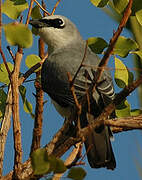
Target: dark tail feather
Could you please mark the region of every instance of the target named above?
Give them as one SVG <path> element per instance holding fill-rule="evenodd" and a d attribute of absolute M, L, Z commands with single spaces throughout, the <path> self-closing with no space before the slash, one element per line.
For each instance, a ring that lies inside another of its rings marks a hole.
<path fill-rule="evenodd" d="M 101 128 L 101 131 L 94 131 L 90 132 L 90 133 L 85 141 L 85 146 L 87 153 L 88 161 L 91 167 L 94 168 L 98 168 L 105 167 L 112 170 L 116 167 L 116 163 L 114 155 L 111 144 L 110 139 L 109 133 L 108 130 L 109 130 L 108 127 L 105 127 Z"/>

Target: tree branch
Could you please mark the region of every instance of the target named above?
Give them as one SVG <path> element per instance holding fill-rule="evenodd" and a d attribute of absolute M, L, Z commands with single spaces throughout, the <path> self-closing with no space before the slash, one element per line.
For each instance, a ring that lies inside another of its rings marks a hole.
<path fill-rule="evenodd" d="M 37 149 L 40 148 L 40 144 L 42 133 L 42 129 L 43 113 L 42 115 L 43 111 L 43 96 L 44 94 L 42 89 L 41 84 L 39 81 L 40 76 L 41 72 L 40 69 L 37 73 L 36 71 L 36 79 L 35 83 L 36 95 L 36 100 L 35 117 L 33 133 L 33 136 L 31 149 L 31 153 Z M 44 44 L 43 39 L 42 41 L 40 37 L 39 42 L 39 56 L 42 58 L 44 58 Z"/>
<path fill-rule="evenodd" d="M 57 1 L 51 13 L 51 15 L 53 15 L 55 11 L 61 0 L 57 0 Z"/>
<path fill-rule="evenodd" d="M 18 50 L 16 54 L 14 66 L 14 69 L 10 79 L 11 86 L 12 92 L 12 111 L 13 123 L 13 127 L 14 145 L 15 152 L 14 161 L 14 169 L 13 178 L 18 179 L 19 179 L 18 176 L 19 172 L 21 172 L 21 167 L 22 155 L 22 151 L 21 134 L 21 127 L 20 123 L 19 108 L 19 86 L 18 81 L 20 69 L 21 62 L 23 55 L 23 50 L 20 48 L 18 48 Z"/>
<path fill-rule="evenodd" d="M 129 0 L 128 6 L 127 7 L 125 11 L 122 19 L 118 27 L 116 32 L 114 33 L 112 38 L 111 39 L 108 47 L 98 67 L 97 71 L 96 75 L 97 73 L 97 79 L 95 76 L 96 81 L 94 86 L 93 89 L 93 91 L 96 87 L 97 83 L 98 83 L 105 68 L 108 62 L 110 57 L 113 53 L 114 45 L 115 47 L 116 42 L 118 39 L 120 35 L 128 20 L 131 14 L 131 11 L 133 0 Z"/>
<path fill-rule="evenodd" d="M 30 4 L 27 17 L 26 21 L 26 25 L 30 24 L 29 23 L 29 21 L 31 14 L 34 1 L 35 0 L 31 0 L 30 3 Z"/>
<path fill-rule="evenodd" d="M 1 178 L 2 173 L 3 169 L 3 165 L 4 155 L 5 145 L 8 132 L 10 128 L 11 121 L 12 105 L 12 98 L 11 85 L 9 85 L 8 93 L 6 102 L 6 106 L 5 110 L 4 117 L 1 123 L 0 134 L 0 175 L 1 173 L 0 178 Z"/>

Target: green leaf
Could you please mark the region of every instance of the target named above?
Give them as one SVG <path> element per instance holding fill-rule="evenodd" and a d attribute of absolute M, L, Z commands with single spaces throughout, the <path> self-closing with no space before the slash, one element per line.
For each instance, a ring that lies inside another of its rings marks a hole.
<path fill-rule="evenodd" d="M 33 152 L 31 156 L 31 161 L 33 170 L 35 175 L 41 175 L 45 174 L 49 171 L 50 165 L 49 161 L 48 160 L 48 154 L 45 148 L 41 148 L 43 149 L 39 149 Z"/>
<path fill-rule="evenodd" d="M 135 0 L 132 7 L 132 12 L 131 16 L 134 16 L 136 12 L 142 9 L 142 1 L 140 0 Z"/>
<path fill-rule="evenodd" d="M 33 111 L 32 104 L 27 100 L 26 95 L 26 88 L 25 87 L 21 85 L 19 88 L 20 93 L 22 98 L 24 109 L 25 112 L 30 114 L 32 118 L 34 118 L 34 114 L 31 112 Z"/>
<path fill-rule="evenodd" d="M 37 6 L 33 7 L 31 14 L 32 19 L 41 19 L 42 17 L 41 13 L 40 12 L 40 8 L 36 5 Z"/>
<path fill-rule="evenodd" d="M 28 8 L 28 3 L 24 0 L 5 0 L 3 4 L 2 2 L 2 13 L 6 14 L 9 18 L 13 19 L 17 19 L 21 14 L 24 10 Z"/>
<path fill-rule="evenodd" d="M 133 111 L 132 109 L 130 113 L 131 115 L 132 116 L 137 116 L 142 114 L 142 110 L 140 109 L 133 109 Z"/>
<path fill-rule="evenodd" d="M 92 51 L 96 53 L 97 54 L 101 54 L 103 52 L 104 48 L 105 48 L 109 45 L 107 43 L 104 39 L 97 37 L 90 37 L 92 38 L 88 38 L 88 44 Z"/>
<path fill-rule="evenodd" d="M 0 82 L 4 83 L 4 84 L 8 85 L 10 82 L 7 70 L 6 69 L 4 63 L 0 64 Z M 13 69 L 13 64 L 12 64 L 9 62 L 7 62 L 7 64 L 9 68 L 9 69 L 12 73 Z"/>
<path fill-rule="evenodd" d="M 18 46 L 17 45 L 22 48 L 28 48 L 32 46 L 33 39 L 32 34 L 32 33 L 28 28 L 28 27 L 23 24 L 19 23 L 9 23 L 11 24 L 7 24 L 3 26 L 6 38 L 6 39 L 10 45 L 14 46 Z"/>
<path fill-rule="evenodd" d="M 75 167 L 71 168 L 69 172 L 67 177 L 72 179 L 75 180 L 83 180 L 84 179 L 86 175 L 86 172 L 83 168 L 79 167 Z"/>
<path fill-rule="evenodd" d="M 6 103 L 7 95 L 2 88 L 1 90 L 0 88 L 0 122 L 2 120 L 5 112 Z"/>
<path fill-rule="evenodd" d="M 113 0 L 113 3 L 116 11 L 120 13 L 122 13 L 124 11 L 128 4 L 129 0 Z"/>
<path fill-rule="evenodd" d="M 56 168 L 54 169 L 54 173 L 63 173 L 67 170 L 66 166 L 65 166 L 63 161 L 60 159 L 56 158 Z"/>
<path fill-rule="evenodd" d="M 142 59 L 142 50 L 138 51 L 134 51 L 131 53 L 136 54 Z"/>
<path fill-rule="evenodd" d="M 63 161 L 61 159 L 54 157 L 56 156 L 51 155 L 49 157 L 48 155 L 48 160 L 50 164 L 50 167 L 48 173 L 52 172 L 53 170 L 53 173 L 63 173 L 67 170 L 66 166 L 65 166 Z"/>
<path fill-rule="evenodd" d="M 40 12 L 40 8 L 36 5 L 32 10 L 31 15 L 32 19 L 41 19 L 42 17 L 41 13 Z M 37 29 L 34 27 L 32 27 L 32 32 L 34 35 L 38 35 L 38 29 Z"/>
<path fill-rule="evenodd" d="M 128 85 L 133 81 L 133 74 L 130 72 L 128 70 L 124 64 L 123 64 L 121 60 L 115 57 L 115 81 L 118 86 L 118 87 L 123 88 Z"/>
<path fill-rule="evenodd" d="M 32 161 L 32 165 L 34 172 L 35 175 L 38 175 L 47 174 L 53 171 L 55 173 L 61 173 L 65 172 L 67 168 L 65 167 L 64 163 L 61 159 L 57 158 L 56 157 L 52 155 L 48 156 L 48 154 L 45 148 L 41 148 L 43 149 L 39 149 L 32 153 L 31 159 Z"/>
<path fill-rule="evenodd" d="M 121 104 L 117 106 L 115 112 L 117 117 L 126 117 L 131 116 L 130 109 L 130 105 L 127 100 L 123 100 L 125 101 L 121 102 Z"/>
<path fill-rule="evenodd" d="M 33 54 L 28 56 L 27 57 L 25 61 L 26 66 L 29 68 L 30 68 L 42 60 L 41 59 L 39 56 Z M 38 68 L 35 72 L 39 71 L 41 68 L 42 67 Z"/>
<path fill-rule="evenodd" d="M 136 14 L 135 14 L 137 19 L 141 26 L 142 26 L 142 9 L 138 11 L 137 10 Z"/>
<path fill-rule="evenodd" d="M 102 8 L 103 6 L 104 8 L 105 4 L 106 6 L 109 0 L 90 0 L 91 2 L 94 6 Z"/>
<path fill-rule="evenodd" d="M 27 0 L 10 0 L 14 2 L 14 5 L 22 5 L 28 2 L 25 1 Z"/>
<path fill-rule="evenodd" d="M 122 57 L 126 57 L 129 53 L 131 50 L 136 50 L 138 48 L 138 44 L 133 40 L 129 38 L 126 38 L 122 36 L 121 35 L 118 39 L 114 48 L 114 52 L 113 53 L 118 55 Z"/>

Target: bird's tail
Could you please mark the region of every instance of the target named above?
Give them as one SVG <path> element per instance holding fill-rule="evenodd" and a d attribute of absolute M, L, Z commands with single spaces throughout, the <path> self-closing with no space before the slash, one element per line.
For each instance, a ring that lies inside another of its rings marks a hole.
<path fill-rule="evenodd" d="M 89 163 L 92 168 L 98 168 L 105 167 L 112 170 L 116 167 L 116 163 L 114 155 L 111 144 L 110 139 L 110 135 L 109 131 L 110 131 L 109 127 L 104 127 L 99 128 L 99 130 L 90 131 L 90 135 L 89 133 L 85 141 L 85 146 L 87 154 L 88 160 Z"/>

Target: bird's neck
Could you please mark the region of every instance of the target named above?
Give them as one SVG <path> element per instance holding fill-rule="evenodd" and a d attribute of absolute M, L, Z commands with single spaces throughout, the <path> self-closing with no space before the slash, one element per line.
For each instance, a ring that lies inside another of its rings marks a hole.
<path fill-rule="evenodd" d="M 66 41 L 62 40 L 64 41 L 59 41 L 59 43 L 56 39 L 56 43 L 54 40 L 54 43 L 48 43 L 48 53 L 49 55 L 55 51 L 61 49 L 71 48 L 76 47 L 84 42 L 83 41 L 82 39 L 77 40 L 79 41 L 74 40 L 76 41 L 71 40 L 73 41 Z"/>

